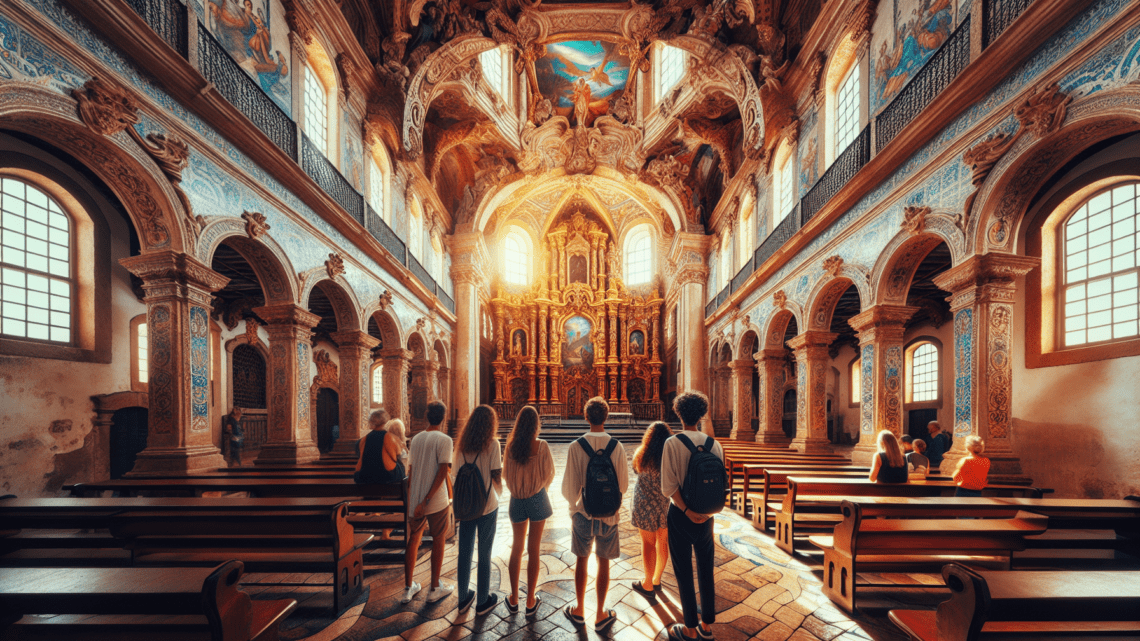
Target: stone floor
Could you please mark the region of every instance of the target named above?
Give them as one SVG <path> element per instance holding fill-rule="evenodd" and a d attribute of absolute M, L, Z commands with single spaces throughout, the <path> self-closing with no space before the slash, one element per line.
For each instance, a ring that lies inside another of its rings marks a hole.
<path fill-rule="evenodd" d="M 278 588 L 250 583 L 243 587 L 257 598 L 277 598 L 288 593 L 301 604 L 283 627 L 282 638 L 309 641 L 390 639 L 394 641 L 449 641 L 494 639 L 564 641 L 610 638 L 626 641 L 665 640 L 665 628 L 681 618 L 671 566 L 662 578 L 666 593 L 653 605 L 631 589 L 631 583 L 643 577 L 639 532 L 627 522 L 634 474 L 620 528 L 621 556 L 612 566 L 608 606 L 616 611 L 618 621 L 606 634 L 598 635 L 591 624 L 578 629 L 563 616 L 561 608 L 574 600 L 573 570 L 567 502 L 560 495 L 561 472 L 552 486 L 553 517 L 548 521 L 544 535 L 538 588 L 542 601 L 537 619 L 529 620 L 521 612 L 511 616 L 502 601 L 509 590 L 507 564 L 512 535 L 504 498 L 499 511 L 493 558 L 491 589 L 500 595 L 500 604 L 488 616 L 476 616 L 473 609 L 459 615 L 456 595 L 434 604 L 425 603 L 429 575 L 427 547 L 423 548 L 415 577 L 425 587 L 409 605 L 398 603 L 403 586 L 403 568 L 381 567 L 368 568 L 366 594 L 338 618 L 330 618 L 330 588 Z M 820 592 L 820 573 L 798 556 L 793 559 L 776 547 L 771 536 L 758 532 L 743 517 L 727 511 L 716 518 L 716 554 L 717 612 L 714 636 L 721 641 L 769 640 L 826 641 L 903 640 L 883 614 L 852 617 L 835 608 Z M 272 575 L 252 578 L 267 581 L 323 583 L 328 575 Z M 445 582 L 455 583 L 457 548 L 454 539 L 448 547 L 443 570 Z M 597 600 L 592 581 L 586 598 L 587 621 L 592 623 Z M 568 445 L 552 445 L 557 469 L 563 469 Z"/>

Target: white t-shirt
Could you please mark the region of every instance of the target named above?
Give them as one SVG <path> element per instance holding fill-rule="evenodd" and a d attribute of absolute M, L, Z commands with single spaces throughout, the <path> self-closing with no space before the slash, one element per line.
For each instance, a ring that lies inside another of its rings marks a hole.
<path fill-rule="evenodd" d="M 586 468 L 589 461 L 586 452 L 576 443 L 571 443 L 567 455 L 567 464 L 561 493 L 570 505 L 570 514 L 580 513 L 589 518 L 582 504 L 582 493 L 585 483 Z M 618 441 L 610 457 L 615 469 L 620 491 L 625 494 L 628 488 L 628 460 L 622 443 Z M 612 437 L 604 432 L 587 432 L 584 436 L 591 447 L 596 451 L 606 449 Z M 616 525 L 620 522 L 621 508 L 614 515 L 596 519 L 608 525 Z"/>
<path fill-rule="evenodd" d="M 503 470 L 501 448 L 498 438 L 492 438 L 489 443 L 487 449 L 477 455 L 467 454 L 461 452 L 456 449 L 452 469 L 453 483 L 460 468 L 466 463 L 475 463 L 480 471 L 485 487 L 489 487 L 487 499 L 483 515 L 488 514 L 498 508 L 498 496 L 501 491 L 501 484 L 497 489 L 492 482 L 491 472 Z"/>
<path fill-rule="evenodd" d="M 670 498 L 681 488 L 686 477 L 691 454 L 687 446 L 678 439 L 679 434 L 684 434 L 697 448 L 712 440 L 711 452 L 724 461 L 724 454 L 721 445 L 709 436 L 694 430 L 687 430 L 672 436 L 666 441 L 663 449 L 661 467 L 661 490 L 663 495 Z"/>
<path fill-rule="evenodd" d="M 409 466 L 412 473 L 409 480 L 409 510 L 414 510 L 424 499 L 430 490 L 438 471 L 439 465 L 452 463 L 453 439 L 442 431 L 432 430 L 419 432 L 413 438 L 410 445 Z M 425 506 L 424 514 L 434 514 L 447 507 L 449 499 L 445 481 Z"/>

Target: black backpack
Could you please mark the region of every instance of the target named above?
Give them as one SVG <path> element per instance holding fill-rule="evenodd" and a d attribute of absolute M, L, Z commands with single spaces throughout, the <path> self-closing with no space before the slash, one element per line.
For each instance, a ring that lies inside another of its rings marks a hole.
<path fill-rule="evenodd" d="M 479 455 L 478 454 L 474 462 L 468 462 L 463 454 L 464 464 L 458 469 L 453 488 L 454 493 L 453 502 L 454 517 L 458 521 L 471 521 L 483 517 L 490 488 L 490 484 L 484 487 L 482 474 L 477 464 Z"/>
<path fill-rule="evenodd" d="M 681 491 L 682 497 L 687 507 L 694 512 L 707 515 L 716 514 L 724 507 L 727 487 L 727 476 L 724 461 L 711 451 L 710 444 L 716 441 L 710 436 L 700 448 L 696 446 L 684 433 L 676 435 L 679 440 L 687 446 L 691 454 Z"/>
<path fill-rule="evenodd" d="M 609 517 L 616 514 L 622 503 L 622 494 L 619 488 L 617 476 L 611 457 L 618 441 L 612 437 L 605 450 L 595 451 L 583 436 L 576 441 L 586 453 L 588 457 L 584 486 L 582 492 L 583 507 L 588 515 L 593 518 Z"/>

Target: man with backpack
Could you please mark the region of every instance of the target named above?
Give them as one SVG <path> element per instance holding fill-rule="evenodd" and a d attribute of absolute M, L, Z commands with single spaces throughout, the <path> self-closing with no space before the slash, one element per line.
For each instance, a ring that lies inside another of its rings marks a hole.
<path fill-rule="evenodd" d="M 446 407 L 441 401 L 433 401 L 427 405 L 426 417 L 429 423 L 427 429 L 415 435 L 411 442 L 407 474 L 409 482 L 408 505 L 412 511 L 407 536 L 405 556 L 405 589 L 400 603 L 409 603 L 422 587 L 412 579 L 419 549 L 425 529 L 429 530 L 432 538 L 430 569 L 430 589 L 426 601 L 433 603 L 446 597 L 454 590 L 453 586 L 441 583 L 440 578 L 447 539 L 452 529 L 452 513 L 450 498 L 452 492 L 450 472 L 452 463 L 453 440 L 441 428 L 446 415 Z"/>
<path fill-rule="evenodd" d="M 686 641 L 697 638 L 712 639 L 711 625 L 715 620 L 716 605 L 714 574 L 713 516 L 724 508 L 727 482 L 723 450 L 714 438 L 699 431 L 699 423 L 708 411 L 708 397 L 698 392 L 687 392 L 676 396 L 673 410 L 682 422 L 683 431 L 669 438 L 664 445 L 661 466 L 661 492 L 672 501 L 667 519 L 669 548 L 683 613 L 684 624 L 674 624 L 668 631 L 669 641 Z M 696 556 L 697 580 L 700 590 L 701 606 L 698 610 L 693 577 L 693 555 Z"/>
<path fill-rule="evenodd" d="M 576 606 L 566 606 L 564 613 L 576 626 L 585 624 L 585 598 L 590 550 L 596 540 L 595 553 L 598 559 L 596 630 L 603 633 L 616 621 L 616 611 L 605 608 L 610 576 L 610 561 L 619 557 L 620 549 L 618 534 L 619 514 L 623 496 L 628 486 L 628 461 L 623 445 L 604 431 L 609 411 L 608 405 L 602 397 L 593 397 L 586 402 L 584 412 L 591 430 L 570 445 L 561 493 L 569 503 L 572 522 L 572 552 L 577 558 L 575 573 Z"/>

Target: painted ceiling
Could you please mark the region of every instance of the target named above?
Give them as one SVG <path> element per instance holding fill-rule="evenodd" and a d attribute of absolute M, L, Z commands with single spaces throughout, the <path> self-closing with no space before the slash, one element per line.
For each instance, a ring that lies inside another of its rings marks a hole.
<path fill-rule="evenodd" d="M 545 45 L 548 53 L 535 62 L 539 89 L 545 98 L 550 99 L 557 114 L 569 116 L 573 107 L 572 97 L 575 82 L 584 78 L 591 92 L 590 110 L 595 117 L 607 113 L 609 101 L 619 96 L 625 88 L 629 75 L 629 59 L 617 53 L 617 45 L 611 42 L 596 41 L 568 41 Z"/>

